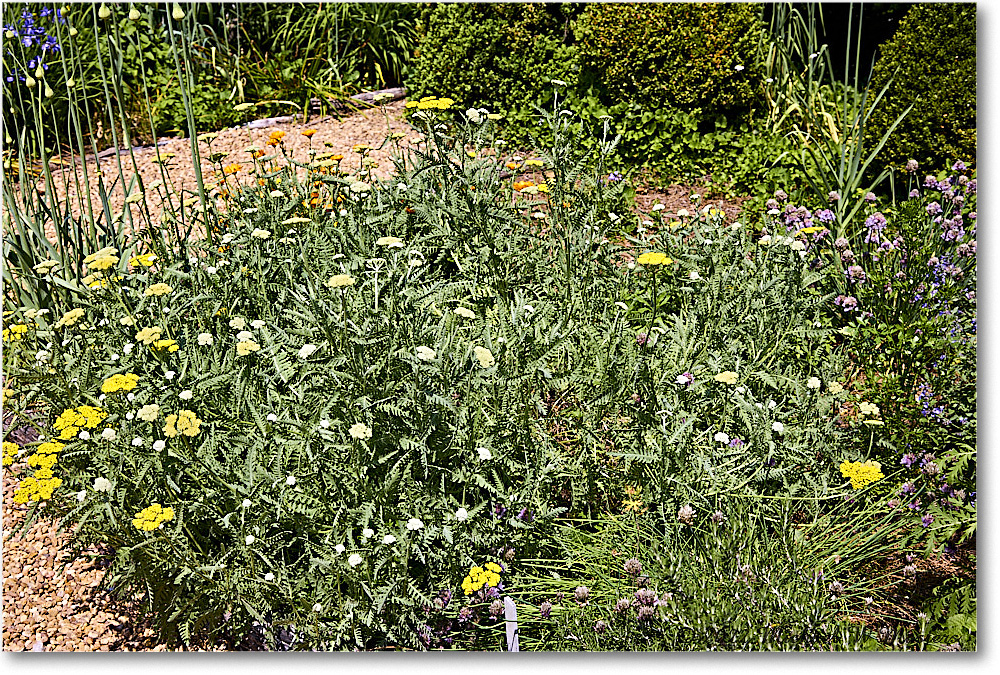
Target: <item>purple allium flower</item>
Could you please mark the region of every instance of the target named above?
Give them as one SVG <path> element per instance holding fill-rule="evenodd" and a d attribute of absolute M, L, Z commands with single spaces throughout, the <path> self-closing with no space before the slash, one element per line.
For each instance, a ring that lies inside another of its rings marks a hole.
<path fill-rule="evenodd" d="M 848 249 L 841 253 L 841 259 L 844 264 L 849 264 L 855 261 L 855 256 L 852 251 Z"/>
<path fill-rule="evenodd" d="M 738 448 L 742 447 L 746 442 L 742 439 L 738 438 L 734 438 L 728 443 L 729 447 Z"/>
<path fill-rule="evenodd" d="M 684 524 L 688 525 L 692 524 L 695 513 L 695 509 L 689 504 L 688 504 L 681 507 L 678 512 L 678 521 Z"/>
<path fill-rule="evenodd" d="M 614 610 L 617 614 L 623 614 L 628 611 L 632 604 L 630 600 L 626 598 L 621 598 L 615 603 Z"/>
<path fill-rule="evenodd" d="M 902 458 L 900 464 L 909 468 L 917 461 L 917 456 L 911 453 L 906 453 Z"/>
<path fill-rule="evenodd" d="M 849 279 L 854 283 L 863 283 L 867 278 L 866 274 L 863 268 L 857 265 L 851 265 L 846 272 Z"/>
<path fill-rule="evenodd" d="M 864 197 L 865 201 L 871 203 L 876 201 L 877 200 L 877 196 L 872 192 L 868 192 Z"/>
<path fill-rule="evenodd" d="M 777 210 L 779 207 L 777 200 L 772 198 L 767 200 L 765 204 L 766 209 L 771 210 Z"/>
<path fill-rule="evenodd" d="M 724 514 L 721 511 L 717 510 L 710 516 L 710 520 L 714 523 L 718 524 L 722 522 L 725 518 Z"/>
<path fill-rule="evenodd" d="M 828 200 L 832 202 L 840 201 L 841 197 L 839 193 L 840 192 L 835 191 L 831 191 L 828 195 Z"/>
<path fill-rule="evenodd" d="M 677 384 L 680 384 L 686 386 L 693 384 L 694 380 L 693 374 L 689 372 L 685 372 L 678 376 L 676 380 Z"/>
<path fill-rule="evenodd" d="M 629 576 L 635 577 L 641 574 L 643 567 L 640 561 L 636 558 L 630 558 L 624 562 L 624 570 Z"/>
<path fill-rule="evenodd" d="M 548 601 L 543 601 L 539 607 L 541 616 L 546 619 L 550 618 L 551 612 L 553 607 L 552 603 Z"/>
<path fill-rule="evenodd" d="M 637 334 L 636 339 L 636 343 L 640 346 L 644 346 L 648 343 L 649 339 L 647 333 L 643 332 Z"/>
<path fill-rule="evenodd" d="M 788 196 L 786 192 L 780 189 L 775 191 L 774 196 L 778 201 L 784 201 L 788 199 Z"/>
<path fill-rule="evenodd" d="M 583 604 L 587 604 L 589 597 L 589 589 L 584 586 L 578 586 L 574 592 L 574 596 L 577 602 Z"/>
<path fill-rule="evenodd" d="M 618 172 L 611 172 L 607 177 L 607 182 L 617 182 L 622 180 L 622 175 Z"/>
<path fill-rule="evenodd" d="M 842 251 L 846 250 L 849 246 L 849 242 L 845 237 L 840 237 L 835 240 L 834 245 L 838 251 Z"/>
<path fill-rule="evenodd" d="M 642 606 L 638 608 L 638 620 L 643 622 L 652 620 L 655 612 L 654 608 L 650 606 Z"/>
<path fill-rule="evenodd" d="M 504 604 L 502 600 L 496 599 L 490 604 L 489 611 L 490 616 L 494 618 L 498 617 L 504 610 Z"/>
<path fill-rule="evenodd" d="M 930 526 L 930 524 L 934 521 L 934 517 L 930 514 L 925 514 L 921 519 L 922 524 L 925 528 Z"/>
<path fill-rule="evenodd" d="M 918 189 L 914 188 L 909 193 L 909 197 L 912 198 L 917 198 L 921 195 Z"/>
<path fill-rule="evenodd" d="M 903 573 L 904 577 L 909 578 L 914 578 L 917 573 L 917 568 L 915 564 L 910 563 L 903 568 Z"/>
<path fill-rule="evenodd" d="M 954 163 L 952 167 L 952 171 L 963 171 L 967 168 L 965 164 L 960 160 Z"/>
<path fill-rule="evenodd" d="M 926 175 L 924 182 L 924 187 L 935 189 L 938 187 L 938 182 L 935 177 L 931 175 Z"/>
<path fill-rule="evenodd" d="M 908 173 L 915 173 L 919 167 L 918 163 L 915 159 L 911 159 L 906 162 L 905 169 Z"/>
<path fill-rule="evenodd" d="M 473 616 L 473 612 L 472 608 L 468 607 L 463 607 L 459 610 L 458 617 L 458 621 L 460 624 L 469 622 Z"/>
<path fill-rule="evenodd" d="M 635 597 L 636 601 L 639 606 L 652 606 L 657 598 L 656 592 L 651 589 L 645 588 L 635 591 Z"/>
<path fill-rule="evenodd" d="M 822 222 L 831 222 L 835 219 L 835 214 L 829 209 L 821 209 L 816 214 L 817 218 Z"/>
<path fill-rule="evenodd" d="M 594 629 L 595 633 L 599 634 L 603 634 L 607 628 L 607 624 L 602 620 L 598 620 L 594 625 Z"/>
<path fill-rule="evenodd" d="M 937 201 L 933 201 L 925 207 L 926 212 L 931 215 L 936 215 L 942 213 L 943 210 L 941 206 Z"/>

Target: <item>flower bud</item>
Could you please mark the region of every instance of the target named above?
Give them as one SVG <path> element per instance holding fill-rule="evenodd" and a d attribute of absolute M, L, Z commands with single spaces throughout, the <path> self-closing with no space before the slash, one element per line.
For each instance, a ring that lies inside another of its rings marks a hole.
<path fill-rule="evenodd" d="M 141 16 L 139 11 L 134 7 L 132 7 L 128 15 L 128 18 L 133 21 L 137 21 Z"/>
<path fill-rule="evenodd" d="M 45 83 L 45 85 L 44 94 L 46 98 L 51 98 L 54 94 L 54 92 L 48 84 L 49 83 Z"/>
<path fill-rule="evenodd" d="M 36 79 L 40 79 L 44 78 L 45 71 L 44 70 L 41 64 L 36 67 L 35 74 Z"/>
<path fill-rule="evenodd" d="M 25 85 L 29 88 L 33 88 L 36 84 L 36 82 L 34 78 L 29 75 L 29 76 L 26 77 L 25 81 Z"/>
<path fill-rule="evenodd" d="M 74 27 L 70 27 L 69 32 L 70 37 L 74 37 L 78 34 L 78 30 Z"/>
<path fill-rule="evenodd" d="M 75 86 L 75 80 L 71 78 L 66 81 L 66 86 L 69 88 L 74 88 Z"/>
<path fill-rule="evenodd" d="M 111 15 L 110 11 L 105 4 L 102 4 L 98 10 L 98 14 L 99 18 L 104 19 L 108 19 Z"/>
<path fill-rule="evenodd" d="M 172 16 L 174 20 L 178 21 L 182 20 L 185 16 L 185 14 L 178 3 L 174 3 L 172 12 Z"/>

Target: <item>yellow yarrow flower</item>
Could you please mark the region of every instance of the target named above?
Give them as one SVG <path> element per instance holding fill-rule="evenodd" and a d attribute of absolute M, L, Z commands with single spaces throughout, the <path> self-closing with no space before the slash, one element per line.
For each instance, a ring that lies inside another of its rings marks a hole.
<path fill-rule="evenodd" d="M 179 346 L 175 340 L 169 339 L 162 339 L 154 342 L 151 348 L 157 351 L 165 351 L 169 353 L 173 353 L 179 351 Z"/>
<path fill-rule="evenodd" d="M 735 384 L 738 380 L 738 374 L 733 371 L 724 371 L 714 376 L 713 380 L 723 383 L 731 385 Z"/>
<path fill-rule="evenodd" d="M 25 324 L 15 324 L 4 330 L 3 329 L 2 336 L 4 342 L 15 341 L 21 340 L 24 334 L 28 331 L 28 326 Z"/>
<path fill-rule="evenodd" d="M 489 562 L 483 567 L 477 566 L 473 566 L 470 570 L 469 574 L 464 579 L 461 585 L 465 595 L 470 595 L 474 592 L 486 587 L 495 587 L 500 584 L 501 579 L 502 567 L 495 563 Z"/>
<path fill-rule="evenodd" d="M 20 448 L 16 443 L 5 441 L 3 441 L 3 458 L 2 462 L 3 466 L 11 466 L 20 452 Z"/>
<path fill-rule="evenodd" d="M 347 274 L 339 274 L 331 277 L 327 282 L 327 286 L 331 288 L 338 288 L 352 286 L 355 284 L 355 279 L 351 276 Z"/>
<path fill-rule="evenodd" d="M 260 350 L 260 345 L 253 341 L 243 341 L 236 344 L 237 352 L 237 356 L 242 357 L 258 351 Z"/>
<path fill-rule="evenodd" d="M 170 293 L 173 291 L 172 287 L 162 282 L 154 284 L 146 289 L 144 293 L 145 297 L 156 297 L 165 295 Z"/>
<path fill-rule="evenodd" d="M 92 270 L 105 270 L 115 265 L 119 260 L 117 255 L 118 249 L 111 247 L 107 247 L 85 257 L 83 262 Z"/>
<path fill-rule="evenodd" d="M 839 466 L 842 476 L 851 479 L 852 489 L 859 490 L 863 489 L 869 485 L 882 479 L 884 475 L 881 471 L 881 467 L 880 463 L 870 460 L 863 462 L 844 462 Z"/>
<path fill-rule="evenodd" d="M 162 334 L 162 329 L 156 325 L 151 327 L 146 327 L 142 329 L 136 334 L 135 339 L 141 342 L 145 345 L 150 345 L 157 340 L 159 340 Z"/>
<path fill-rule="evenodd" d="M 173 509 L 170 507 L 163 508 L 159 503 L 154 503 L 137 513 L 132 521 L 133 526 L 142 531 L 151 531 L 159 527 L 164 523 L 173 519 L 174 515 Z"/>
<path fill-rule="evenodd" d="M 138 375 L 130 373 L 124 374 L 116 374 L 105 380 L 101 387 L 101 391 L 106 394 L 122 391 L 128 392 L 135 388 L 139 379 Z"/>
<path fill-rule="evenodd" d="M 647 252 L 640 255 L 637 259 L 637 264 L 647 266 L 652 266 L 669 264 L 674 261 L 661 252 Z"/>
<path fill-rule="evenodd" d="M 55 430 L 61 432 L 59 436 L 60 440 L 71 440 L 83 429 L 94 429 L 107 417 L 107 413 L 99 409 L 85 405 L 72 409 L 64 410 L 58 417 L 53 425 Z M 39 446 L 39 451 L 46 445 Z"/>
<path fill-rule="evenodd" d="M 179 433 L 189 437 L 195 437 L 200 431 L 201 420 L 197 418 L 195 412 L 188 410 L 181 410 L 176 414 L 166 416 L 166 424 L 162 432 L 168 437 L 172 438 L 176 437 Z"/>
<path fill-rule="evenodd" d="M 75 324 L 85 315 L 85 311 L 81 308 L 76 308 L 65 313 L 55 324 L 55 328 L 59 328 L 65 326 L 71 326 Z"/>
<path fill-rule="evenodd" d="M 152 266 L 157 258 L 156 254 L 148 253 L 130 258 L 129 263 L 132 266 L 139 266 L 148 267 Z"/>

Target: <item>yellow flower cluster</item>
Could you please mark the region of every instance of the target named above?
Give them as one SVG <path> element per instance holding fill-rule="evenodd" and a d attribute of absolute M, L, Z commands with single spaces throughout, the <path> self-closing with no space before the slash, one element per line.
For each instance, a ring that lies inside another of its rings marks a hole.
<path fill-rule="evenodd" d="M 647 266 L 652 266 L 669 264 L 674 261 L 661 252 L 647 252 L 640 255 L 636 260 L 637 264 Z"/>
<path fill-rule="evenodd" d="M 166 417 L 166 425 L 163 431 L 166 436 L 170 438 L 174 438 L 180 433 L 189 437 L 195 437 L 200 431 L 200 427 L 201 421 L 192 410 L 180 410 L 177 415 L 171 414 Z"/>
<path fill-rule="evenodd" d="M 16 443 L 5 441 L 3 441 L 3 460 L 2 462 L 3 466 L 11 466 L 16 459 L 20 449 Z"/>
<path fill-rule="evenodd" d="M 162 340 L 157 340 L 153 343 L 152 348 L 157 351 L 165 351 L 171 353 L 179 351 L 179 346 L 175 340 L 169 339 L 160 339 Z"/>
<path fill-rule="evenodd" d="M 128 263 L 132 266 L 140 265 L 145 267 L 149 267 L 153 265 L 157 255 L 150 253 L 131 257 Z"/>
<path fill-rule="evenodd" d="M 122 391 L 128 392 L 135 388 L 139 379 L 138 375 L 130 373 L 118 374 L 113 375 L 103 382 L 101 387 L 101 391 L 106 394 Z"/>
<path fill-rule="evenodd" d="M 85 257 L 84 262 L 90 270 L 106 270 L 115 265 L 120 260 L 117 256 L 118 250 L 112 247 L 107 247 Z"/>
<path fill-rule="evenodd" d="M 716 381 L 727 384 L 732 385 L 736 384 L 738 380 L 738 374 L 733 371 L 723 371 L 714 376 L 713 379 Z"/>
<path fill-rule="evenodd" d="M 50 499 L 54 490 L 61 485 L 62 479 L 51 477 L 39 479 L 33 476 L 23 479 L 15 491 L 13 499 L 15 503 L 21 504 L 25 504 L 31 501 L 41 501 Z"/>
<path fill-rule="evenodd" d="M 161 526 L 165 522 L 174 519 L 174 513 L 172 507 L 162 508 L 159 503 L 155 503 L 135 514 L 132 524 L 138 529 L 142 531 L 151 531 Z"/>
<path fill-rule="evenodd" d="M 108 414 L 101 410 L 90 406 L 86 405 L 77 408 L 64 410 L 55 421 L 54 429 L 61 432 L 59 438 L 63 440 L 73 439 L 83 428 L 90 429 L 97 427 Z"/>
<path fill-rule="evenodd" d="M 422 110 L 436 109 L 439 110 L 447 110 L 456 102 L 452 99 L 447 97 L 439 99 L 434 96 L 422 97 L 419 101 L 410 101 L 406 103 L 406 108 L 410 109 L 415 108 Z"/>
<path fill-rule="evenodd" d="M 147 288 L 143 294 L 147 297 L 156 297 L 165 295 L 171 293 L 173 289 L 167 284 L 161 282 L 152 285 Z"/>
<path fill-rule="evenodd" d="M 22 339 L 23 334 L 27 332 L 28 328 L 27 324 L 14 324 L 2 331 L 2 338 L 4 342 L 17 341 Z"/>
<path fill-rule="evenodd" d="M 58 453 L 65 447 L 62 443 L 56 442 L 46 442 L 38 446 L 33 454 L 27 458 L 29 466 L 36 467 L 40 469 L 50 470 L 54 467 L 58 460 Z M 38 476 L 36 471 L 36 478 Z"/>
<path fill-rule="evenodd" d="M 151 327 L 146 327 L 140 330 L 136 335 L 136 339 L 146 345 L 150 345 L 155 341 L 160 339 L 162 333 L 162 329 L 156 325 Z"/>
<path fill-rule="evenodd" d="M 241 357 L 260 350 L 260 345 L 253 341 L 237 342 L 237 356 Z"/>
<path fill-rule="evenodd" d="M 465 595 L 471 595 L 472 593 L 481 589 L 485 586 L 490 587 L 496 587 L 501 581 L 500 574 L 503 570 L 497 563 L 489 562 L 484 567 L 474 566 L 470 569 L 469 575 L 465 577 L 461 585 Z"/>
<path fill-rule="evenodd" d="M 54 490 L 61 485 L 62 480 L 53 476 L 53 468 L 58 460 L 58 453 L 63 449 L 64 445 L 58 442 L 47 442 L 37 446 L 35 454 L 28 457 L 29 466 L 36 467 L 33 476 L 25 478 L 16 489 L 14 495 L 14 501 L 19 504 L 50 499 Z M 4 464 L 7 466 L 8 446 L 14 446 L 14 454 L 17 448 L 16 444 L 4 442 Z"/>
<path fill-rule="evenodd" d="M 862 490 L 870 484 L 880 480 L 885 477 L 882 472 L 880 463 L 869 460 L 865 462 L 844 462 L 839 466 L 842 476 L 850 478 L 853 490 Z"/>
<path fill-rule="evenodd" d="M 78 322 L 85 314 L 85 311 L 81 308 L 75 308 L 65 313 L 56 323 L 54 327 L 59 328 L 65 326 L 71 326 Z"/>

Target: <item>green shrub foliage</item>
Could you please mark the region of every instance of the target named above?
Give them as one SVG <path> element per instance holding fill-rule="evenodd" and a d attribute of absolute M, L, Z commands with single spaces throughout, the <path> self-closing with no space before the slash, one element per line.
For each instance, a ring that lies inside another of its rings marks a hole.
<path fill-rule="evenodd" d="M 883 102 L 872 116 L 870 138 L 879 138 L 909 106 L 913 108 L 887 142 L 879 159 L 883 165 L 900 166 L 913 159 L 932 172 L 949 167 L 956 159 L 974 165 L 976 156 L 976 38 L 976 5 L 960 3 L 917 3 L 911 8 L 894 37 L 882 47 L 882 54 L 875 66 L 872 78 L 872 89 L 878 91 L 893 78 Z"/>

